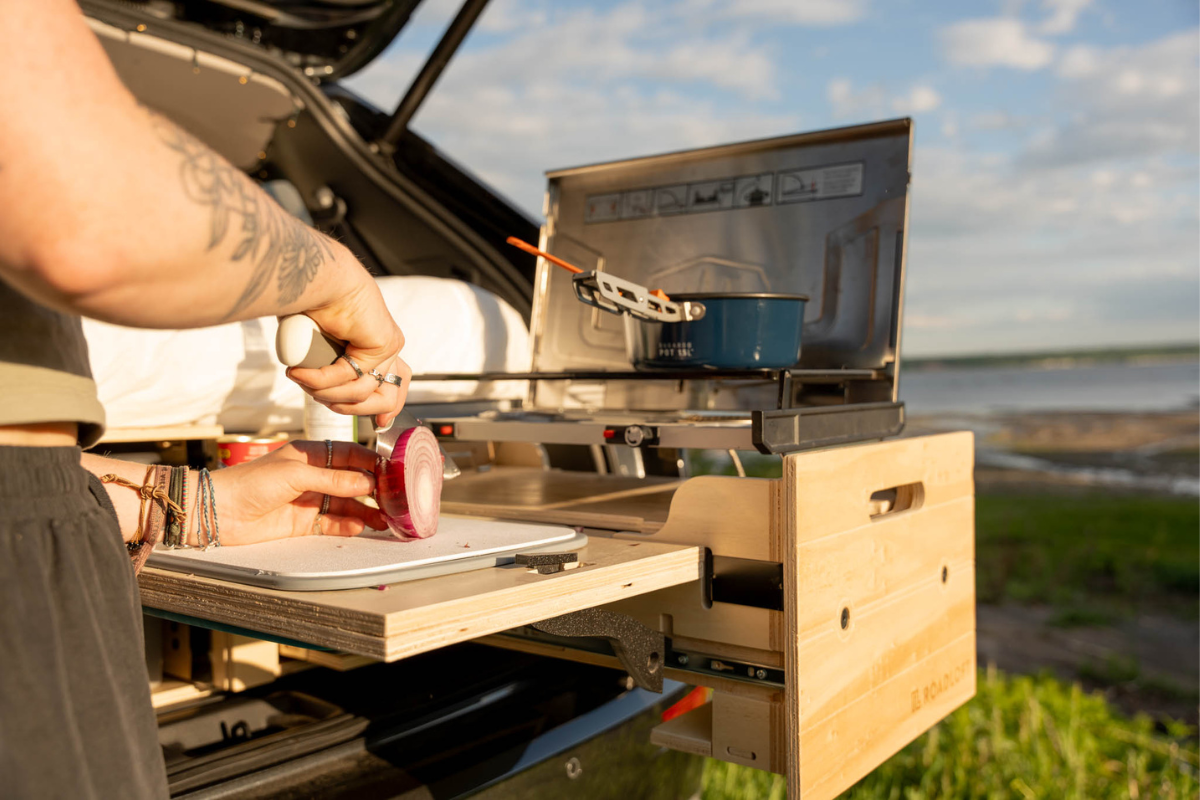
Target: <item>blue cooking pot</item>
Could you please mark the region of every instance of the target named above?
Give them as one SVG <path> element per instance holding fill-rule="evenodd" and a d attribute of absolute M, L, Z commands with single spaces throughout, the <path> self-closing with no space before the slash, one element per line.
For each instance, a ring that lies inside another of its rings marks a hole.
<path fill-rule="evenodd" d="M 677 322 L 664 322 L 640 319 L 623 313 L 627 354 L 635 369 L 709 368 L 718 369 L 784 369 L 794 367 L 800 359 L 802 329 L 807 296 L 764 293 L 733 294 L 718 293 L 672 294 L 670 300 L 687 306 L 689 319 Z"/>

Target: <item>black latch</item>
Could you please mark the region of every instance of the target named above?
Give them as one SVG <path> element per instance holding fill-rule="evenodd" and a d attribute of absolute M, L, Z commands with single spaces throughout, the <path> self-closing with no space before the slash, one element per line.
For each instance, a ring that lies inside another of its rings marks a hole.
<path fill-rule="evenodd" d="M 539 574 L 553 574 L 565 570 L 567 564 L 574 564 L 578 562 L 578 552 L 561 552 L 557 553 L 532 554 L 524 553 L 515 554 L 514 560 L 517 565 L 536 569 Z"/>

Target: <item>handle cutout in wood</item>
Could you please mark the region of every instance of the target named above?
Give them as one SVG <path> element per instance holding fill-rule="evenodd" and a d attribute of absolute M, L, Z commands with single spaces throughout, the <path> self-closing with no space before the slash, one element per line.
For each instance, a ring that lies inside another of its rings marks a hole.
<path fill-rule="evenodd" d="M 920 508 L 924 500 L 924 487 L 922 482 L 915 482 L 877 491 L 870 496 L 869 503 L 870 517 L 872 521 L 878 521 L 898 513 Z"/>

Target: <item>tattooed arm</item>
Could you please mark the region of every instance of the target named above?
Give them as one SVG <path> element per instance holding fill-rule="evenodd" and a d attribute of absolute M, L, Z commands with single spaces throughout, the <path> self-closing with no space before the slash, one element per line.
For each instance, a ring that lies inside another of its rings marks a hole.
<path fill-rule="evenodd" d="M 404 341 L 372 278 L 346 248 L 287 214 L 247 177 L 199 141 L 139 106 L 118 77 L 72 0 L 23 0 L 0 4 L 0 164 L 0 278 L 48 306 L 127 326 L 175 328 L 197 327 L 259 316 L 307 312 L 329 333 L 347 343 L 347 351 L 364 368 L 407 375 L 407 367 L 395 357 Z M 377 414 L 386 423 L 404 401 L 399 390 L 368 377 L 358 379 L 351 368 L 341 361 L 321 370 L 295 370 L 293 376 L 314 396 L 342 413 Z"/>

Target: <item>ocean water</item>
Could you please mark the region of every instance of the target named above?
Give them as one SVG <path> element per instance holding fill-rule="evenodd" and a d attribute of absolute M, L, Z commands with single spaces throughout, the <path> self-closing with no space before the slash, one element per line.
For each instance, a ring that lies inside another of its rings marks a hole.
<path fill-rule="evenodd" d="M 905 371 L 901 363 L 899 398 L 905 402 L 909 416 L 930 415 L 1078 410 L 1099 411 L 1162 411 L 1195 408 L 1200 402 L 1200 362 L 1178 363 L 1159 364 L 1113 364 L 1067 368 L 1046 369 L 1013 367 L 948 369 L 937 371 Z"/>
<path fill-rule="evenodd" d="M 1010 368 L 970 368 L 933 371 L 901 371 L 900 399 L 905 402 L 910 419 L 924 418 L 924 424 L 976 431 L 976 461 L 979 466 L 1069 476 L 1084 484 L 1188 496 L 1200 496 L 1200 481 L 1194 471 L 1181 464 L 1167 465 L 1145 458 L 1150 452 L 1130 451 L 1111 463 L 1088 465 L 1056 462 L 1052 457 L 1013 452 L 989 443 L 989 437 L 1002 423 L 994 415 L 1044 412 L 1093 411 L 1114 413 L 1195 410 L 1200 406 L 1200 363 L 1168 363 L 1133 365 L 1102 365 L 1064 369 Z"/>

